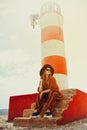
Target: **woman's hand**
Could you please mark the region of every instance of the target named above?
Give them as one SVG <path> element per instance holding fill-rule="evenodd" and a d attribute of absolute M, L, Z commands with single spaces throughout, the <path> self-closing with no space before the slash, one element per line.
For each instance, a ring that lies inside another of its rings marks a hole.
<path fill-rule="evenodd" d="M 44 93 L 47 93 L 51 91 L 52 90 L 48 89 L 40 92 L 40 99 L 41 99 Z"/>

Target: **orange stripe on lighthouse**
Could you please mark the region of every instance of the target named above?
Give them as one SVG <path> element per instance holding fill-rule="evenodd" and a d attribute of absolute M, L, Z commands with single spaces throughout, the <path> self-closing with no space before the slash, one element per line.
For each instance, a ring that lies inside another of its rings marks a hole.
<path fill-rule="evenodd" d="M 41 30 L 41 39 L 42 43 L 48 40 L 53 40 L 53 39 L 57 40 L 64 41 L 63 34 L 63 32 L 61 28 L 57 26 L 47 26 L 49 27 L 45 27 L 45 28 Z"/>
<path fill-rule="evenodd" d="M 49 57 L 45 57 L 42 61 L 42 65 L 49 64 L 53 66 L 55 73 L 58 73 L 67 75 L 67 71 L 66 62 L 65 58 L 61 56 L 47 56 Z"/>

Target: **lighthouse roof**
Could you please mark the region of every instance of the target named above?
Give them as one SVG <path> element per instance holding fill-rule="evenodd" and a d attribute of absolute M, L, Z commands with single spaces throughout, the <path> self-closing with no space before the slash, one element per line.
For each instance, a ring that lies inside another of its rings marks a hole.
<path fill-rule="evenodd" d="M 56 12 L 60 14 L 61 14 L 61 9 L 59 5 L 60 4 L 58 4 L 55 2 L 50 1 L 45 3 L 44 3 L 41 8 L 41 14 L 43 14 L 47 12 Z"/>

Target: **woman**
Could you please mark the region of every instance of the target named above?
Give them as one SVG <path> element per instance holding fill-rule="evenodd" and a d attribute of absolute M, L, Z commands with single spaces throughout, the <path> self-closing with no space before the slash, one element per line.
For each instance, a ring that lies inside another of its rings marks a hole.
<path fill-rule="evenodd" d="M 40 73 L 40 81 L 38 89 L 38 93 L 39 91 L 36 103 L 36 106 L 37 112 L 32 114 L 34 115 L 32 116 L 40 114 L 41 116 L 42 117 L 43 117 L 45 113 L 49 115 L 50 114 L 52 113 L 53 109 L 56 105 L 57 102 L 62 99 L 62 94 L 60 93 L 58 85 L 54 77 L 53 78 L 54 71 L 53 67 L 51 65 L 47 64 L 46 64 L 41 68 Z M 46 111 L 49 109 L 49 112 Z"/>

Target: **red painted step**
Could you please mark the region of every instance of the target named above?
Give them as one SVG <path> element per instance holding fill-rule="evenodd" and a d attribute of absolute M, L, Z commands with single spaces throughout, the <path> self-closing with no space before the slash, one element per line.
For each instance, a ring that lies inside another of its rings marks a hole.
<path fill-rule="evenodd" d="M 11 96 L 9 100 L 9 106 L 8 117 L 8 121 L 12 120 L 16 117 L 22 117 L 23 115 L 23 110 L 25 109 L 29 109 L 31 106 L 32 102 L 35 102 L 37 97 L 37 93 L 33 94 L 22 95 L 16 96 Z"/>
<path fill-rule="evenodd" d="M 62 116 L 62 118 L 58 120 L 57 119 L 57 124 L 63 124 L 68 123 L 68 122 L 77 120 L 87 117 L 87 93 L 81 91 L 77 89 L 76 93 L 73 97 L 73 100 L 69 102 L 68 107 L 67 109 L 63 111 Z"/>

